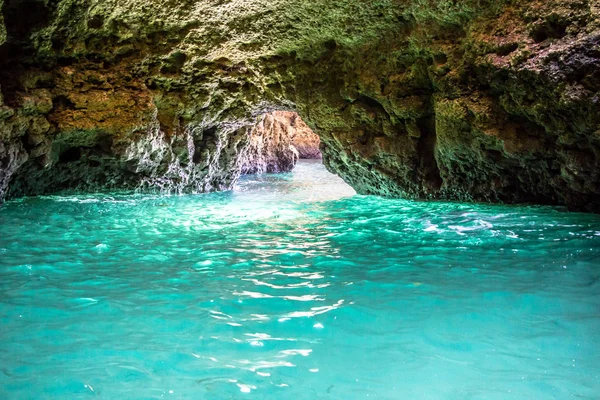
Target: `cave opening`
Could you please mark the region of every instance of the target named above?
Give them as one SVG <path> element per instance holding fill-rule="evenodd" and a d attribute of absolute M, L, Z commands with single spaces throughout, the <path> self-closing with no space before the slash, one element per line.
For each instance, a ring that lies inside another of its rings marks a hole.
<path fill-rule="evenodd" d="M 241 176 L 233 190 L 246 202 L 251 198 L 261 210 L 271 207 L 277 208 L 291 199 L 296 202 L 307 202 L 334 200 L 354 196 L 357 192 L 339 176 L 327 170 L 323 162 L 323 155 L 321 151 L 321 138 L 302 119 L 295 111 L 274 111 L 260 115 L 249 133 L 249 142 L 242 156 Z"/>
<path fill-rule="evenodd" d="M 274 111 L 260 115 L 251 130 L 249 140 L 249 144 L 242 162 L 241 172 L 245 175 L 254 174 L 291 172 L 299 160 L 322 160 L 322 155 L 320 149 L 320 138 L 302 119 L 296 112 L 288 111 Z"/>

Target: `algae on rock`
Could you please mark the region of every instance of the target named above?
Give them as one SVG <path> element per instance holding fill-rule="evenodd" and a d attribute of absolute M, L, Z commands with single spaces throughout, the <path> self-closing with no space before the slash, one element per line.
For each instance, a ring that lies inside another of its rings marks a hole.
<path fill-rule="evenodd" d="M 6 27 L 0 22 L 0 87 L 4 98 L 0 105 L 0 197 L 47 193 L 71 189 L 86 190 L 145 187 L 172 188 L 180 192 L 230 189 L 241 172 L 255 117 L 276 110 L 296 111 L 320 137 L 324 163 L 361 193 L 408 197 L 561 204 L 587 211 L 600 211 L 600 49 L 600 7 L 596 0 L 511 1 L 381 0 L 368 2 L 348 0 L 231 0 L 225 1 L 79 0 L 5 0 L 2 10 Z"/>
<path fill-rule="evenodd" d="M 3 6 L 4 0 L 0 0 L 0 47 L 6 40 L 7 36 L 6 27 L 5 27 L 3 15 L 1 11 Z"/>

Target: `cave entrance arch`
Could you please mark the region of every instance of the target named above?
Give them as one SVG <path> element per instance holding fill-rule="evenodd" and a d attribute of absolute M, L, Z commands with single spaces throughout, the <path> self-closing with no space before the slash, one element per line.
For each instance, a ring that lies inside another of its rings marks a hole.
<path fill-rule="evenodd" d="M 236 183 L 234 191 L 241 195 L 244 201 L 257 202 L 260 208 L 281 204 L 297 203 L 329 201 L 354 196 L 357 192 L 337 174 L 327 169 L 323 162 L 323 155 L 321 151 L 321 138 L 302 119 L 297 112 L 290 111 L 272 111 L 260 115 L 253 126 L 248 131 L 248 142 L 241 155 L 240 179 Z"/>
<path fill-rule="evenodd" d="M 261 114 L 250 131 L 249 144 L 243 160 L 241 170 L 242 174 L 278 173 L 292 171 L 299 159 L 322 159 L 320 148 L 320 138 L 302 119 L 296 112 L 288 111 L 275 111 Z"/>

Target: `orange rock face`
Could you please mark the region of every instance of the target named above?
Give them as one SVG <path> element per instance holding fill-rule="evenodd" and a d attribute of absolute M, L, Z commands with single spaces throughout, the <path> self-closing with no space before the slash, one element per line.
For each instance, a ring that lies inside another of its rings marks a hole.
<path fill-rule="evenodd" d="M 250 133 L 250 143 L 242 158 L 242 174 L 290 172 L 299 158 L 310 159 L 322 158 L 319 149 L 320 139 L 295 112 L 277 111 L 261 115 L 259 122 L 252 129 Z"/>
<path fill-rule="evenodd" d="M 289 112 L 276 112 L 274 113 L 289 121 L 291 142 L 298 152 L 300 159 L 321 159 L 322 155 L 320 151 L 320 138 L 301 118 L 297 113 Z"/>
<path fill-rule="evenodd" d="M 267 113 L 260 117 L 259 121 L 252 129 L 250 133 L 250 143 L 242 158 L 242 166 L 241 170 L 243 174 L 272 173 L 292 171 L 298 159 L 298 153 L 292 144 L 290 132 L 291 128 L 288 118 L 284 118 L 274 113 Z"/>

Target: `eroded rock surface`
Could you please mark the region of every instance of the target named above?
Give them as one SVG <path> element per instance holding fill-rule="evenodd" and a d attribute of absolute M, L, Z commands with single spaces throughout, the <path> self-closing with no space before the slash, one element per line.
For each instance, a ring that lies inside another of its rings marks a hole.
<path fill-rule="evenodd" d="M 290 135 L 292 144 L 297 151 L 300 159 L 321 159 L 322 155 L 320 149 L 320 138 L 301 118 L 297 113 L 279 111 L 275 113 L 280 115 L 287 120 L 290 127 Z"/>
<path fill-rule="evenodd" d="M 277 112 L 267 113 L 260 117 L 259 121 L 252 129 L 250 135 L 250 143 L 242 156 L 242 174 L 249 174 L 272 173 L 287 172 L 292 171 L 296 164 L 299 157 L 298 151 L 292 144 L 291 130 L 293 129 L 288 118 L 282 116 Z"/>
<path fill-rule="evenodd" d="M 5 27 L 4 20 L 2 12 L 0 12 L 0 45 L 2 45 L 6 40 L 6 29 Z M 0 10 L 2 9 L 4 0 L 0 0 Z"/>
<path fill-rule="evenodd" d="M 0 197 L 53 192 L 67 189 L 92 190 L 112 188 L 161 187 L 166 190 L 201 191 L 230 188 L 241 172 L 241 159 L 250 142 L 249 128 L 260 114 L 277 110 L 297 111 L 321 138 L 324 163 L 361 193 L 408 197 L 560 204 L 583 210 L 600 212 L 600 4 L 598 0 L 492 1 L 383 0 L 375 2 L 340 0 L 230 0 L 226 1 L 124 0 L 4 0 L 0 30 Z"/>
<path fill-rule="evenodd" d="M 319 149 L 320 141 L 319 136 L 310 129 L 297 113 L 286 111 L 275 111 L 261 116 L 256 124 L 250 131 L 250 143 L 241 157 L 241 170 L 243 174 L 272 173 L 287 172 L 292 171 L 299 159 L 321 159 L 321 154 Z"/>

